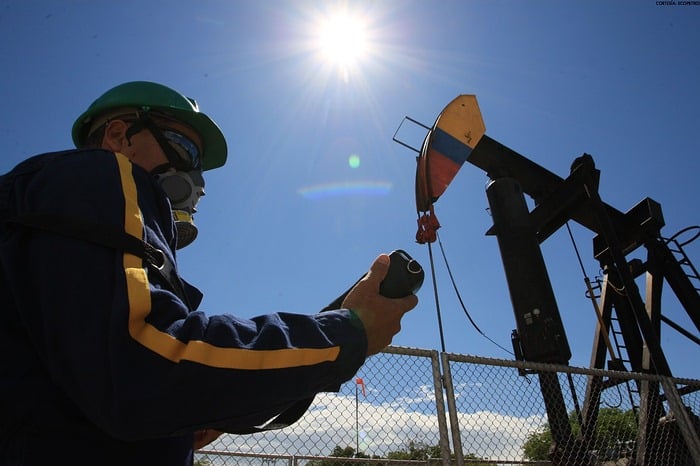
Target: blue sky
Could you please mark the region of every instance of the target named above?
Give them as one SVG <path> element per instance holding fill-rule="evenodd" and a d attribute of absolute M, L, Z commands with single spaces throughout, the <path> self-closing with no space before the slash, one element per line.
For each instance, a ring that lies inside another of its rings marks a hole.
<path fill-rule="evenodd" d="M 206 293 L 202 308 L 212 314 L 225 312 L 248 316 L 275 311 L 311 313 L 325 306 L 359 277 L 378 253 L 403 248 L 428 267 L 427 248 L 415 243 L 414 153 L 391 140 L 404 115 L 431 125 L 444 106 L 459 94 L 476 94 L 490 136 L 564 178 L 573 159 L 586 151 L 602 171 L 600 193 L 605 201 L 624 212 L 648 196 L 662 204 L 666 221 L 665 236 L 697 223 L 700 109 L 700 6 L 663 6 L 652 0 L 618 1 L 364 1 L 342 2 L 272 1 L 0 1 L 0 98 L 4 107 L 0 126 L 1 172 L 33 154 L 72 147 L 69 130 L 75 118 L 102 92 L 124 81 L 151 80 L 167 84 L 198 100 L 201 109 L 215 119 L 227 137 L 230 153 L 226 167 L 206 173 L 207 191 L 195 219 L 201 233 L 197 241 L 178 255 L 182 274 Z M 466 164 L 436 206 L 442 241 L 466 307 L 483 332 L 506 347 L 515 324 L 495 237 L 483 235 L 491 225 L 484 188 L 488 179 L 478 168 Z M 572 349 L 572 365 L 588 366 L 595 319 L 568 234 L 562 229 L 542 246 Z M 511 357 L 473 330 L 457 302 L 438 253 L 436 269 L 447 351 L 487 356 Z M 357 18 L 364 28 L 365 54 L 344 68 L 322 52 L 318 36 L 325 21 L 340 11 Z M 433 292 L 428 276 L 418 308 L 407 316 L 395 345 L 440 349 Z M 676 376 L 699 377 L 691 361 L 698 347 L 664 327 L 662 342 Z M 591 253 L 592 233 L 573 223 L 573 232 L 590 278 L 600 273 Z M 679 305 L 668 298 L 663 313 L 694 331 Z M 423 134 L 402 128 L 401 134 L 417 146 Z M 698 245 L 687 246 L 693 260 L 700 260 Z"/>

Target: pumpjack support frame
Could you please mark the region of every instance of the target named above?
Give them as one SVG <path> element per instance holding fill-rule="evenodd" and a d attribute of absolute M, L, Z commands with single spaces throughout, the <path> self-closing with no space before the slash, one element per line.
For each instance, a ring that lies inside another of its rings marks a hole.
<path fill-rule="evenodd" d="M 563 179 L 484 134 L 466 160 L 485 171 L 491 180 L 486 190 L 495 225 L 486 233 L 497 236 L 512 300 L 523 357 L 529 361 L 568 363 L 571 354 L 538 246 L 571 219 L 597 234 L 593 241 L 594 255 L 606 273 L 601 290 L 600 313 L 593 344 L 591 367 L 604 369 L 609 346 L 605 344 L 614 314 L 627 350 L 628 370 L 671 377 L 672 373 L 661 344 L 661 322 L 671 322 L 661 315 L 661 292 L 664 279 L 668 282 L 696 328 L 700 332 L 700 295 L 661 233 L 664 222 L 660 204 L 648 197 L 625 214 L 602 201 L 598 192 L 600 173 L 589 154 L 574 159 L 569 177 Z M 636 464 L 669 464 L 662 456 L 663 447 L 655 434 L 659 418 L 665 415 L 664 399 L 677 420 L 689 455 L 700 465 L 700 441 L 675 385 L 644 382 L 637 386 L 640 398 Z M 573 439 L 558 379 L 539 373 L 540 385 L 552 431 L 555 448 L 552 457 L 555 464 L 590 465 L 585 449 L 594 431 L 601 394 L 607 382 L 600 377 L 590 377 L 582 411 L 582 438 Z M 647 262 L 627 261 L 627 255 L 643 246 L 647 251 Z M 645 302 L 634 279 L 646 272 Z M 535 208 L 528 213 L 524 199 L 526 193 L 535 201 Z M 611 353 L 614 368 L 623 368 L 622 359 Z M 535 265 L 536 273 L 523 270 L 523 264 Z M 684 330 L 686 336 L 699 341 L 691 332 Z M 540 319 L 532 319 L 535 308 Z"/>

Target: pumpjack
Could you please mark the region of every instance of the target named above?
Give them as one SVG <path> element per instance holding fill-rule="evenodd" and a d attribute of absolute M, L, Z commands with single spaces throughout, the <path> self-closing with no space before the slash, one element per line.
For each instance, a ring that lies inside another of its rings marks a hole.
<path fill-rule="evenodd" d="M 475 95 L 461 95 L 451 102 L 428 130 L 419 156 L 416 183 L 417 206 L 420 213 L 418 241 L 425 242 L 432 224 L 438 227 L 431 207 L 464 161 L 485 171 L 490 180 L 485 190 L 494 224 L 487 233 L 497 237 L 516 322 L 513 338 L 516 357 L 525 361 L 568 365 L 571 353 L 540 245 L 571 220 L 594 232 L 593 252 L 605 277 L 593 284 L 586 278 L 588 296 L 593 301 L 597 319 L 590 365 L 594 369 L 612 369 L 664 376 L 657 379 L 630 382 L 598 376 L 589 376 L 581 414 L 581 432 L 575 438 L 570 425 L 562 389 L 555 372 L 537 372 L 553 439 L 551 461 L 556 465 L 594 465 L 589 452 L 593 441 L 601 398 L 603 392 L 625 382 L 638 401 L 634 406 L 639 426 L 632 465 L 671 465 L 700 464 L 700 434 L 697 416 L 684 406 L 680 396 L 700 389 L 697 385 L 680 387 L 668 381 L 672 374 L 661 340 L 662 323 L 700 346 L 700 338 L 662 314 L 661 295 L 664 282 L 668 283 L 695 327 L 700 333 L 700 275 L 682 247 L 700 236 L 700 226 L 689 227 L 666 239 L 661 231 L 665 224 L 660 204 L 648 197 L 624 213 L 604 202 L 599 193 L 600 174 L 591 155 L 584 154 L 573 161 L 569 175 L 562 178 L 486 135 Z M 646 261 L 627 258 L 641 248 L 646 249 Z M 646 289 L 643 297 L 636 280 L 646 274 Z M 534 201 L 534 209 L 528 209 L 525 194 Z M 673 426 L 675 437 L 661 431 Z M 673 418 L 673 424 L 659 422 Z"/>

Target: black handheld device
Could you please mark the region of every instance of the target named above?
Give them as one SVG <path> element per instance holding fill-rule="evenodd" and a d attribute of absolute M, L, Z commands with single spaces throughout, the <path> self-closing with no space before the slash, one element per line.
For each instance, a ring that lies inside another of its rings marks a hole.
<path fill-rule="evenodd" d="M 424 272 L 422 266 L 406 252 L 400 249 L 392 251 L 389 255 L 390 257 L 390 265 L 386 276 L 380 285 L 380 294 L 388 298 L 399 298 L 414 294 L 420 289 L 424 279 Z M 320 312 L 342 308 L 342 303 L 347 295 L 358 282 L 367 275 L 365 274 L 346 291 L 327 306 Z"/>
<path fill-rule="evenodd" d="M 389 269 L 385 278 L 380 285 L 380 294 L 388 298 L 399 298 L 414 294 L 420 289 L 424 279 L 424 271 L 420 264 L 403 250 L 394 250 L 390 255 L 390 264 Z"/>

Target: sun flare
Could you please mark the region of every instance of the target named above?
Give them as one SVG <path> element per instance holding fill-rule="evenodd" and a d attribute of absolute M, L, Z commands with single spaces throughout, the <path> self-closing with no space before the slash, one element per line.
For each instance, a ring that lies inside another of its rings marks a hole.
<path fill-rule="evenodd" d="M 358 65 L 367 52 L 366 28 L 361 19 L 346 13 L 338 13 L 321 21 L 318 38 L 320 50 L 327 61 L 346 71 L 350 68 Z"/>

